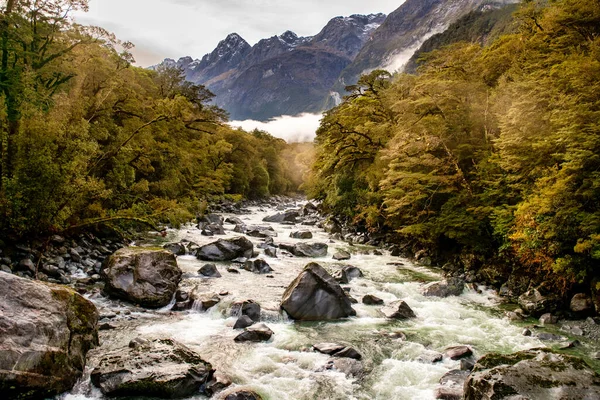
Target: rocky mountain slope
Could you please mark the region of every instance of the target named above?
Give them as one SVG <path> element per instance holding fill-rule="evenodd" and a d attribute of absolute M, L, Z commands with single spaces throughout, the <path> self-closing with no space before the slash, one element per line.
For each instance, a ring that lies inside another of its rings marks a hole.
<path fill-rule="evenodd" d="M 300 37 L 291 31 L 262 40 L 251 46 L 237 34 L 233 33 L 219 43 L 216 49 L 198 61 L 186 56 L 176 61 L 168 59 L 163 62 L 182 68 L 188 80 L 205 86 L 216 94 L 215 103 L 228 111 L 232 120 L 246 119 L 265 120 L 282 115 L 293 115 L 305 112 L 319 112 L 335 106 L 345 93 L 345 86 L 354 84 L 362 73 L 377 68 L 384 68 L 394 71 L 407 62 L 420 45 L 433 35 L 444 31 L 450 24 L 471 11 L 496 7 L 500 4 L 511 3 L 516 0 L 408 0 L 387 17 L 383 14 L 355 15 L 333 18 L 317 35 L 310 37 Z"/>

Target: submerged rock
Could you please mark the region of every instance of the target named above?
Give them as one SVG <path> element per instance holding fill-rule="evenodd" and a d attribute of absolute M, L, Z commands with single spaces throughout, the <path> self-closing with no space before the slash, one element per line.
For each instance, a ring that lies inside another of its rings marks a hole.
<path fill-rule="evenodd" d="M 146 307 L 156 308 L 165 306 L 169 304 L 181 279 L 182 273 L 178 266 L 174 255 L 169 251 L 144 248 L 129 247 L 118 250 L 106 260 L 101 273 L 104 279 L 106 292 L 111 296 L 136 303 Z"/>
<path fill-rule="evenodd" d="M 149 341 L 145 341 L 134 347 L 125 347 L 105 353 L 100 357 L 97 367 L 91 372 L 91 382 L 107 396 L 137 396 L 167 398 L 176 398 L 192 396 L 198 393 L 202 385 L 208 381 L 213 371 L 211 364 L 203 360 L 198 354 L 181 344 L 171 339 L 157 339 Z"/>
<path fill-rule="evenodd" d="M 288 287 L 283 295 L 281 306 L 288 314 L 291 318 L 299 320 L 326 320 L 337 319 L 346 317 L 356 315 L 355 310 L 351 307 L 351 303 L 348 297 L 337 282 L 319 265 L 315 263 L 309 263 L 299 275 Z"/>
<path fill-rule="evenodd" d="M 594 371 L 581 359 L 567 355 L 554 353 L 548 350 L 528 350 L 506 355 L 491 353 L 478 360 L 471 374 L 465 382 L 465 400 L 500 399 L 600 399 L 600 376 Z"/>
<path fill-rule="evenodd" d="M 217 241 L 200 247 L 197 251 L 197 258 L 207 261 L 230 261 L 241 257 L 250 258 L 253 256 L 254 248 L 253 244 L 246 237 L 237 237 L 230 239 L 220 239 Z"/>
<path fill-rule="evenodd" d="M 410 308 L 406 302 L 402 300 L 398 300 L 393 302 L 386 306 L 381 308 L 380 310 L 386 318 L 395 319 L 405 319 L 412 318 L 416 317 L 414 311 Z"/>
<path fill-rule="evenodd" d="M 98 312 L 92 303 L 73 291 L 64 287 L 30 281 L 4 272 L 0 272 L 0 399 L 42 399 L 55 396 L 72 388 L 76 382 L 82 375 L 85 365 L 87 352 L 98 344 L 97 328 Z"/>

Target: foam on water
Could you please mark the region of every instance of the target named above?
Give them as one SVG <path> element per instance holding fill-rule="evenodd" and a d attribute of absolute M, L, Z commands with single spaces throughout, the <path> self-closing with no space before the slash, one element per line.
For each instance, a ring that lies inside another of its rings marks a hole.
<path fill-rule="evenodd" d="M 446 359 L 434 365 L 419 361 L 420 356 L 434 352 L 443 352 L 447 346 L 467 344 L 473 348 L 477 356 L 492 351 L 511 352 L 542 345 L 534 338 L 522 336 L 519 328 L 502 319 L 494 308 L 499 303 L 493 292 L 468 289 L 460 296 L 446 298 L 424 297 L 421 292 L 424 283 L 442 278 L 436 271 L 387 254 L 376 256 L 367 246 L 351 246 L 339 241 L 331 243 L 327 234 L 315 226 L 289 226 L 262 222 L 262 218 L 276 211 L 253 208 L 252 214 L 241 217 L 247 225 L 271 225 L 277 233 L 276 242 L 296 243 L 304 240 L 288 238 L 291 230 L 310 230 L 314 237 L 307 242 L 323 242 L 329 245 L 328 256 L 313 260 L 283 256 L 273 259 L 260 254 L 273 268 L 272 279 L 242 270 L 237 275 L 226 272 L 229 263 L 215 263 L 223 278 L 201 279 L 195 272 L 206 263 L 191 256 L 178 256 L 178 264 L 190 277 L 182 283 L 218 293 L 228 292 L 218 305 L 203 313 L 190 311 L 172 315 L 152 313 L 134 328 L 134 335 L 169 336 L 195 349 L 217 369 L 230 376 L 235 385 L 251 387 L 269 399 L 386 399 L 431 399 L 441 377 L 450 370 L 458 367 L 459 362 Z M 384 319 L 377 306 L 354 304 L 357 317 L 333 322 L 291 322 L 279 313 L 279 302 L 286 287 L 309 261 L 316 261 L 331 271 L 349 264 L 362 269 L 364 276 L 344 285 L 359 302 L 365 294 L 375 295 L 387 303 L 400 299 L 406 301 L 418 317 L 401 321 Z M 232 329 L 235 319 L 229 315 L 229 307 L 234 302 L 251 298 L 261 304 L 266 323 L 275 333 L 267 343 L 236 343 L 232 340 L 239 332 Z M 311 351 L 311 345 L 322 342 L 336 342 L 355 347 L 362 355 L 366 374 L 364 379 L 358 380 L 339 371 L 325 368 L 331 357 Z M 194 226 L 169 231 L 168 242 L 188 240 L 201 245 L 214 241 L 221 237 L 206 238 Z M 352 253 L 351 260 L 339 262 L 332 260 L 332 256 L 340 248 Z M 73 394 L 67 395 L 64 400 L 82 400 L 102 398 L 95 389 L 89 397 Z M 226 225 L 227 238 L 241 235 L 231 231 L 233 225 Z M 262 239 L 249 238 L 256 246 Z M 400 332 L 406 335 L 406 341 L 402 340 Z"/>

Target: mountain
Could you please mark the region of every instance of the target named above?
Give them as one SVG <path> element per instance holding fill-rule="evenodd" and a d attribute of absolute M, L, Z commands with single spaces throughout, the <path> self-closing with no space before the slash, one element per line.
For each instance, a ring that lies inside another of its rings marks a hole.
<path fill-rule="evenodd" d="M 183 68 L 187 80 L 204 85 L 216 94 L 215 103 L 228 111 L 232 119 L 251 119 L 264 120 L 280 115 L 322 111 L 331 88 L 344 68 L 349 64 L 386 17 L 385 13 L 334 18 L 314 37 L 300 37 L 288 30 L 281 35 L 261 40 L 252 47 L 235 32 L 220 42 L 215 50 L 200 60 L 184 57 L 176 61 L 167 58 L 163 63 Z"/>
<path fill-rule="evenodd" d="M 511 33 L 514 28 L 512 14 L 517 9 L 517 4 L 510 4 L 497 8 L 483 7 L 467 14 L 449 26 L 444 32 L 436 34 L 427 39 L 416 52 L 412 55 L 405 68 L 404 71 L 410 73 L 415 73 L 419 63 L 418 61 L 420 56 L 450 44 L 460 42 L 466 42 L 477 43 L 484 46 L 492 42 L 501 35 Z"/>
<path fill-rule="evenodd" d="M 332 18 L 319 33 L 310 37 L 300 37 L 291 31 L 261 40 L 252 47 L 236 33 L 232 33 L 219 43 L 216 49 L 199 60 L 184 56 L 177 61 L 166 59 L 164 63 L 182 68 L 188 80 L 204 85 L 216 95 L 215 103 L 229 112 L 230 118 L 235 120 L 244 119 L 266 120 L 281 115 L 292 115 L 304 112 L 319 112 L 337 105 L 345 93 L 345 87 L 356 83 L 361 74 L 377 68 L 387 69 L 393 72 L 406 63 L 417 49 L 433 35 L 443 32 L 456 21 L 471 12 L 497 8 L 502 4 L 513 3 L 517 0 L 406 0 L 400 7 L 388 16 L 384 14 L 356 15 Z"/>
<path fill-rule="evenodd" d="M 517 0 L 408 0 L 390 14 L 357 55 L 351 64 L 342 72 L 334 89 L 340 93 L 344 93 L 344 87 L 355 83 L 364 72 L 379 68 L 386 69 L 393 72 L 401 68 L 421 45 L 425 41 L 434 34 L 444 32 L 451 23 L 457 20 L 464 15 L 476 9 L 489 7 L 507 3 L 513 3 Z"/>

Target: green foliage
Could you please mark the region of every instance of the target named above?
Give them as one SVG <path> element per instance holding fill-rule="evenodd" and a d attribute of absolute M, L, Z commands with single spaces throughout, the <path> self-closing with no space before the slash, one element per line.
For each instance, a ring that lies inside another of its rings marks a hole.
<path fill-rule="evenodd" d="M 327 113 L 318 132 L 316 160 L 308 191 L 340 215 L 364 221 L 369 225 L 394 230 L 404 236 L 443 251 L 476 253 L 485 258 L 500 252 L 534 273 L 549 277 L 557 290 L 567 290 L 574 284 L 600 275 L 597 265 L 600 254 L 600 49 L 600 5 L 599 1 L 560 0 L 552 2 L 525 1 L 515 14 L 513 34 L 505 35 L 486 45 L 457 43 L 427 54 L 418 75 L 401 74 L 391 81 L 378 72 L 367 75 L 341 105 Z M 464 29 L 480 31 L 482 27 L 471 24 Z M 473 14 L 467 18 L 480 23 L 484 20 Z M 459 25 L 452 32 L 465 36 Z"/>
<path fill-rule="evenodd" d="M 236 199 L 242 197 L 261 197 L 297 190 L 300 182 L 291 178 L 298 169 L 296 162 L 285 162 L 301 154 L 294 147 L 264 132 L 250 133 L 228 127 L 226 113 L 208 103 L 214 95 L 204 87 L 187 82 L 179 69 L 162 66 L 153 72 L 131 66 L 130 44 L 120 42 L 101 28 L 84 28 L 71 24 L 68 14 L 69 9 L 87 8 L 87 1 L 63 0 L 44 1 L 8 0 L 3 7 L 0 17 L 0 234 L 15 237 L 32 234 L 42 234 L 98 223 L 163 222 L 177 225 L 200 213 L 207 200 L 229 195 Z"/>

